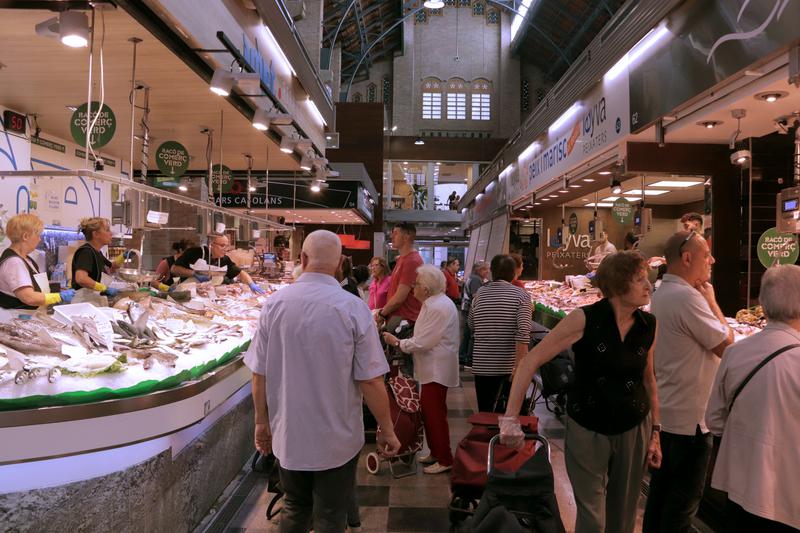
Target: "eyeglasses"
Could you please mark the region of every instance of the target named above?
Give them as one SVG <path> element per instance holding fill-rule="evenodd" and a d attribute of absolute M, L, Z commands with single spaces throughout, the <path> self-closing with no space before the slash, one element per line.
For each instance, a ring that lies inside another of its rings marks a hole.
<path fill-rule="evenodd" d="M 690 231 L 688 236 L 684 239 L 679 247 L 678 253 L 681 254 L 683 248 L 690 239 L 696 234 L 694 231 Z"/>

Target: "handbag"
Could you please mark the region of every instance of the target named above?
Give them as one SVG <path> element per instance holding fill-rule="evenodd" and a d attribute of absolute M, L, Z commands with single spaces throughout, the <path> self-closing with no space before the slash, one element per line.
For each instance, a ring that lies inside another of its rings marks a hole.
<path fill-rule="evenodd" d="M 737 388 L 728 406 L 728 414 L 732 411 L 733 404 L 741 392 L 758 371 L 773 359 L 787 351 L 796 348 L 800 348 L 800 344 L 792 344 L 783 347 L 777 350 L 762 360 L 757 366 L 753 368 Z"/>

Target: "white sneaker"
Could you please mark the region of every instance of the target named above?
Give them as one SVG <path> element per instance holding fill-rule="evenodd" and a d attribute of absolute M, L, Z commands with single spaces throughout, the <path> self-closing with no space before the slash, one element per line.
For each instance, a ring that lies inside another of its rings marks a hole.
<path fill-rule="evenodd" d="M 451 470 L 453 466 L 444 466 L 437 462 L 426 467 L 422 469 L 425 474 L 437 474 L 446 472 Z"/>
<path fill-rule="evenodd" d="M 417 461 L 421 464 L 425 465 L 429 465 L 435 463 L 436 463 L 436 459 L 430 454 L 420 457 L 418 457 Z"/>

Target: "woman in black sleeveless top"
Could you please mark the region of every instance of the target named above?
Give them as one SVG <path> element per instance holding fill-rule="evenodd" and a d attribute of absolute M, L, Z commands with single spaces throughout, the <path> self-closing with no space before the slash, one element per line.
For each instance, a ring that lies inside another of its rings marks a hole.
<path fill-rule="evenodd" d="M 516 372 L 506 413 L 507 418 L 518 412 L 526 390 L 537 369 L 563 350 L 572 347 L 575 357 L 575 382 L 567 396 L 567 429 L 565 443 L 566 466 L 575 497 L 577 509 L 576 533 L 628 533 L 633 531 L 641 482 L 645 465 L 658 469 L 661 461 L 659 434 L 660 429 L 657 390 L 653 367 L 656 326 L 655 316 L 638 309 L 649 302 L 652 287 L 648 281 L 646 259 L 637 251 L 624 251 L 607 256 L 599 266 L 595 282 L 605 297 L 596 303 L 576 310 L 563 319 L 521 362 Z M 518 432 L 512 420 L 504 419 L 501 423 L 502 440 L 512 445 L 518 443 Z"/>

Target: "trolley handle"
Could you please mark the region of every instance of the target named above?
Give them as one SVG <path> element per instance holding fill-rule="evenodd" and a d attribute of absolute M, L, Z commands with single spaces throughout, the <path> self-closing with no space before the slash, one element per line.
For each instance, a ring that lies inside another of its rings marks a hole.
<path fill-rule="evenodd" d="M 487 474 L 490 475 L 493 473 L 494 461 L 494 448 L 500 441 L 500 434 L 493 436 L 489 442 L 487 464 Z M 547 456 L 548 464 L 550 461 L 550 448 L 549 441 L 544 437 L 537 433 L 525 433 L 524 440 L 533 440 L 537 441 L 545 447 Z"/>

